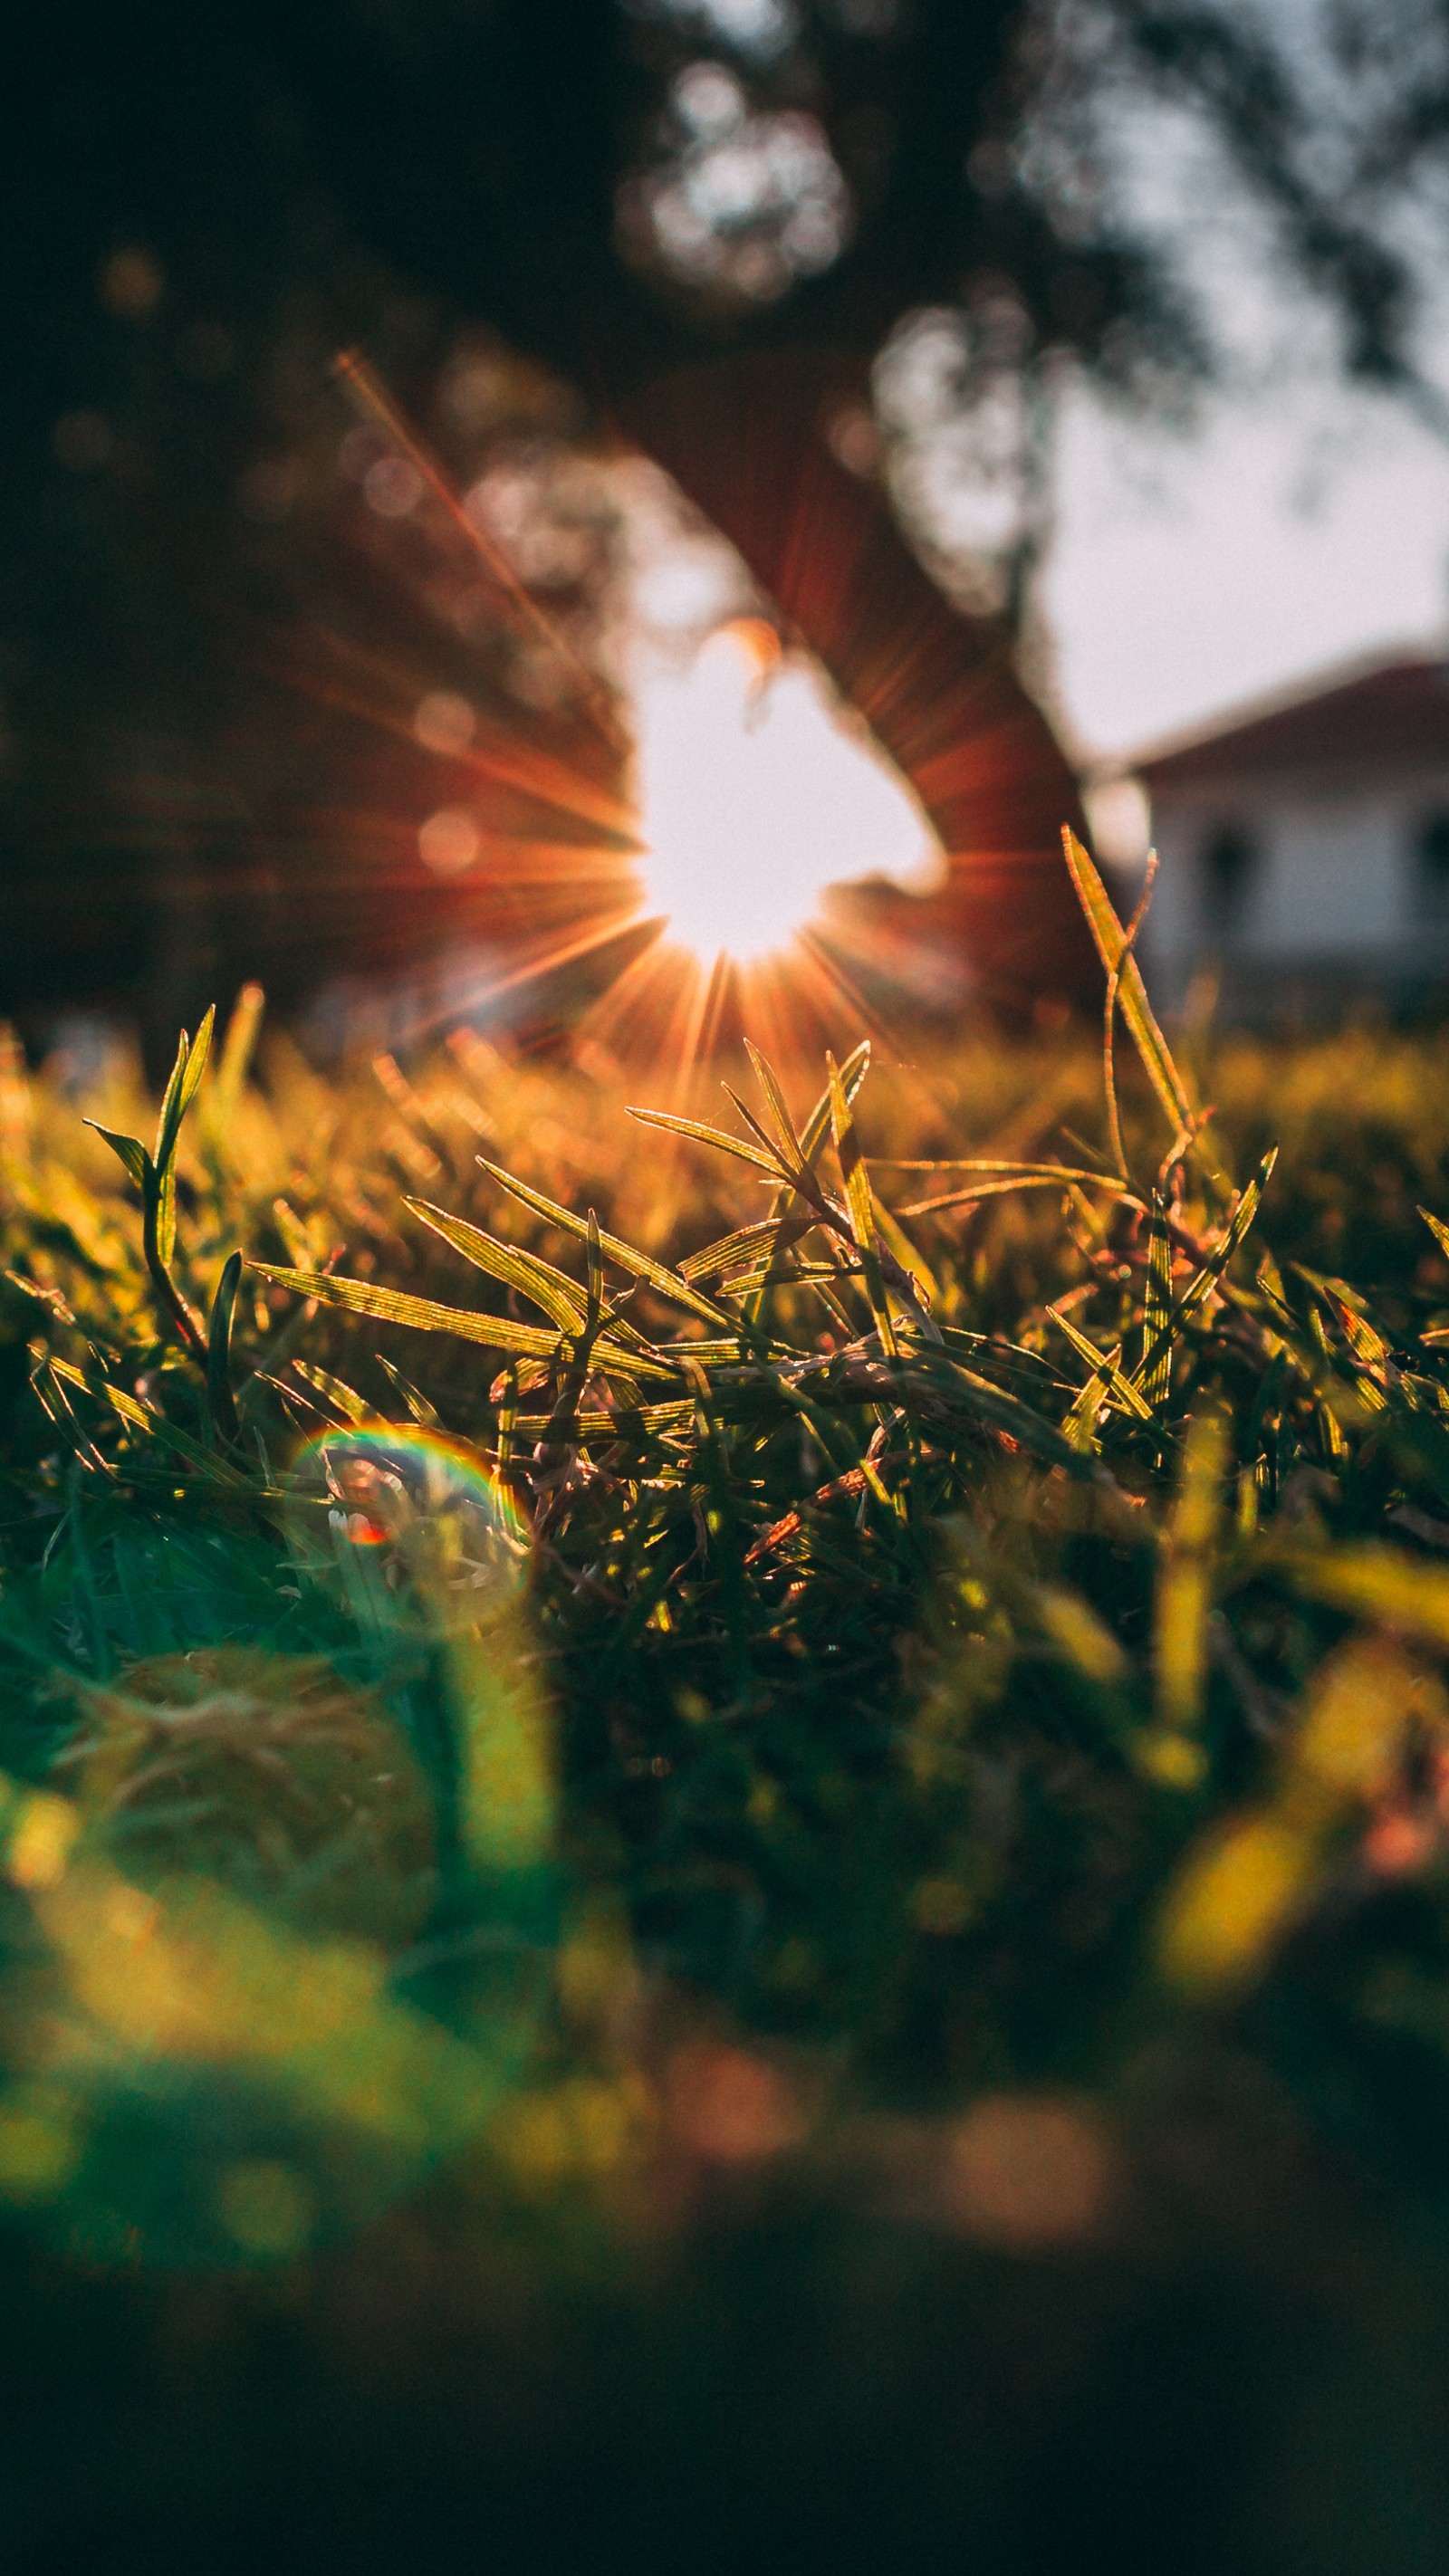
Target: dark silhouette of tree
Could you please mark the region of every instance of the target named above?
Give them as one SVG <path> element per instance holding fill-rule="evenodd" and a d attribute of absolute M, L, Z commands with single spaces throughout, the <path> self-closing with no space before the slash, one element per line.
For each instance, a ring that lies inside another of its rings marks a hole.
<path fill-rule="evenodd" d="M 174 796 L 171 826 L 137 790 L 129 857 L 115 826 L 116 743 L 148 778 L 197 743 L 258 734 L 216 636 L 222 594 L 252 654 L 309 551 L 300 505 L 282 534 L 237 526 L 236 495 L 299 415 L 298 385 L 328 346 L 359 337 L 419 408 L 459 318 L 473 318 L 580 390 L 596 428 L 635 434 L 723 526 L 916 779 L 958 860 L 963 917 L 1009 987 L 1071 982 L 1082 966 L 1051 845 L 1073 787 L 1047 727 L 1015 677 L 1009 645 L 1033 542 L 1029 474 L 992 614 L 960 614 L 925 583 L 870 477 L 841 464 L 830 434 L 904 316 L 935 306 L 963 314 L 962 405 L 1003 375 L 1040 397 L 1065 360 L 1146 401 L 1211 369 L 1211 338 L 1163 247 L 1135 237 L 1114 179 L 1112 94 L 1126 85 L 1186 105 L 1211 128 L 1271 247 L 1340 318 L 1346 368 L 1440 414 L 1418 351 L 1423 246 L 1440 214 L 1449 116 L 1449 14 L 1441 0 L 1349 0 L 1285 13 L 1227 0 L 383 0 L 80 1 L 13 12 L 4 39 L 7 410 L 0 451 L 0 654 L 12 696 L 10 997 L 125 985 L 139 970 L 138 888 L 160 908 L 163 999 L 247 965 L 246 945 L 282 935 L 307 871 L 278 841 L 262 787 Z M 857 568 L 849 622 L 788 543 L 793 509 Z M 968 798 L 946 752 L 974 723 L 993 745 L 995 792 Z M 65 928 L 38 898 L 65 893 Z"/>

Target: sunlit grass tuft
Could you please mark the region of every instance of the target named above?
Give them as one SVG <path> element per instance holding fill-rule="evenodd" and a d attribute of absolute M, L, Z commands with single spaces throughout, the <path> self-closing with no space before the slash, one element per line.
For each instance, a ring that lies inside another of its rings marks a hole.
<path fill-rule="evenodd" d="M 1092 2231 L 1116 2194 L 1108 2133 L 1137 2067 L 1265 2004 L 1259 2049 L 1281 2054 L 1302 1980 L 1383 2023 L 1397 1938 L 1416 1978 L 1449 1979 L 1449 1186 L 1449 1093 L 1441 1040 L 1359 1033 L 1295 1047 L 1234 1038 L 1176 1057 L 1085 851 L 1070 859 L 1107 976 L 1105 1045 L 964 1038 L 908 1067 L 861 1047 L 802 1081 L 751 1047 L 723 1106 L 651 1102 L 602 1065 L 511 1058 L 473 1039 L 322 1082 L 244 997 L 219 1048 L 186 1037 L 156 1125 L 123 1065 L 81 1118 L 11 1051 L 0 1084 L 6 1393 L 3 1660 L 6 1874 L 0 2196 L 86 2259 L 286 2261 L 444 2169 L 476 2210 L 584 2211 L 607 2239 L 666 2224 L 731 2168 L 850 2172 L 869 2203 L 892 2135 L 930 2224 L 1024 2245 Z M 1071 2225 L 1002 2177 L 1003 2140 L 1026 2139 Z M 1440 2037 L 1416 1985 L 1414 2048 L 1449 2047 L 1449 1982 Z"/>

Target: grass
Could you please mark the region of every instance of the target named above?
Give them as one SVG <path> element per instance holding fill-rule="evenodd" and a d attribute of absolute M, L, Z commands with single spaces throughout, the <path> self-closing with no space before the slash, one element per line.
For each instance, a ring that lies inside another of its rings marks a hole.
<path fill-rule="evenodd" d="M 184 1040 L 156 1129 L 124 1062 L 79 1106 L 10 1055 L 0 1085 L 5 1249 L 0 2188 L 15 2308 L 44 2347 L 110 2356 L 16 2463 L 18 2529 L 40 2565 L 120 2511 L 148 2533 L 215 2532 L 233 2486 L 261 2510 L 218 2425 L 278 2440 L 277 2349 L 334 2518 L 380 2487 L 333 2419 L 338 2385 L 418 2463 L 463 2405 L 438 2341 L 531 2393 L 461 2450 L 500 2515 L 499 2564 L 575 2565 L 605 2498 L 654 2496 L 658 2564 L 757 2515 L 808 2564 L 854 2564 L 887 2545 L 1054 2566 L 1081 2514 L 1101 2513 L 1119 2564 L 1411 2567 L 1440 2473 L 1423 2391 L 1449 2392 L 1449 2349 L 1424 2309 L 1449 2221 L 1449 1070 L 1440 1038 L 1364 1032 L 1291 1044 L 1223 1036 L 1176 1060 L 1084 852 L 1072 854 L 1108 976 L 1107 1046 L 966 1038 L 911 1065 L 741 1066 L 725 1108 L 651 1109 L 598 1053 L 542 1065 L 459 1038 L 424 1062 L 319 1080 L 244 995 L 221 1042 Z M 564 2508 L 543 2465 L 585 2392 L 615 2446 L 568 2452 L 595 2505 Z M 135 2373 L 193 2485 L 119 2438 L 118 2387 Z M 683 2467 L 658 2501 L 624 2396 L 669 2422 Z M 750 2469 L 729 2486 L 709 2389 L 751 2430 Z M 184 2400 L 158 2357 L 182 2330 L 207 2358 Z M 110 2463 L 91 2506 L 59 2491 L 78 2451 Z M 1404 2531 L 1384 2540 L 1374 2497 L 1392 2459 Z"/>

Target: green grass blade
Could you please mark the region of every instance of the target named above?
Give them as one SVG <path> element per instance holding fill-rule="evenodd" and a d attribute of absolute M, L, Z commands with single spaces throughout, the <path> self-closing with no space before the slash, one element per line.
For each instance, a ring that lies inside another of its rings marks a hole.
<path fill-rule="evenodd" d="M 182 1122 L 202 1079 L 210 1051 L 216 1011 L 213 1005 L 207 1012 L 193 1041 L 183 1029 L 158 1121 L 154 1161 L 163 1172 L 174 1153 Z"/>
<path fill-rule="evenodd" d="M 832 1137 L 840 1167 L 853 1239 L 860 1254 L 866 1292 L 883 1348 L 889 1356 L 897 1356 L 898 1344 L 890 1316 L 877 1248 L 870 1181 L 853 1123 L 853 1118 L 833 1056 L 826 1056 L 831 1094 Z"/>
<path fill-rule="evenodd" d="M 423 1332 L 451 1334 L 484 1347 L 515 1352 L 541 1359 L 554 1359 L 558 1350 L 558 1335 L 472 1310 L 459 1309 L 371 1283 L 327 1274 L 302 1272 L 251 1260 L 246 1265 L 271 1283 L 305 1299 L 379 1322 L 400 1324 Z"/>
<path fill-rule="evenodd" d="M 733 1329 L 733 1319 L 673 1269 L 606 1232 L 599 1237 L 602 1254 L 655 1289 L 663 1297 L 723 1329 Z M 478 1165 L 522 1204 L 554 1226 L 587 1243 L 588 1223 L 480 1155 Z"/>
<path fill-rule="evenodd" d="M 207 1340 L 207 1391 L 213 1419 L 225 1437 L 235 1438 L 238 1427 L 230 1374 L 230 1344 L 237 1295 L 244 1265 L 240 1251 L 232 1251 L 224 1266 L 210 1312 Z"/>
<path fill-rule="evenodd" d="M 1161 1198 L 1154 1198 L 1148 1249 L 1146 1289 L 1143 1323 L 1142 1393 L 1153 1411 L 1166 1404 L 1170 1392 L 1173 1327 L 1172 1263 L 1173 1249 L 1166 1222 L 1166 1208 Z"/>
<path fill-rule="evenodd" d="M 737 1263 L 754 1260 L 755 1256 L 793 1248 L 819 1221 L 813 1214 L 807 1217 L 798 1215 L 763 1219 L 717 1241 L 682 1259 L 678 1265 L 679 1275 L 692 1283 L 720 1276 Z"/>
<path fill-rule="evenodd" d="M 796 1184 L 799 1166 L 798 1157 L 790 1157 L 777 1145 L 746 1103 L 730 1084 L 724 1083 L 721 1087 L 747 1125 L 759 1148 L 769 1156 L 774 1176 L 792 1189 Z"/>
<path fill-rule="evenodd" d="M 109 1130 L 96 1121 L 88 1119 L 82 1122 L 89 1126 L 108 1143 L 137 1187 L 144 1190 L 151 1159 L 140 1140 Z"/>
<path fill-rule="evenodd" d="M 747 1038 L 746 1049 L 767 1105 L 770 1119 L 785 1164 L 796 1179 L 808 1175 L 808 1166 L 777 1077 L 761 1051 Z"/>
<path fill-rule="evenodd" d="M 550 1361 L 559 1355 L 558 1335 L 474 1310 L 459 1309 L 366 1282 L 327 1274 L 301 1272 L 250 1260 L 247 1266 L 269 1281 L 301 1297 L 373 1320 L 399 1324 L 428 1333 L 447 1333 L 484 1347 Z M 666 1376 L 673 1373 L 662 1354 L 644 1354 L 601 1341 L 595 1355 L 597 1363 L 626 1375 Z"/>
<path fill-rule="evenodd" d="M 604 1308 L 604 1277 L 600 1231 L 595 1210 L 591 1206 L 587 1213 L 586 1253 L 587 1271 L 587 1307 L 584 1326 L 585 1344 L 591 1347 L 599 1331 Z"/>
<path fill-rule="evenodd" d="M 801 1131 L 800 1144 L 804 1160 L 812 1166 L 831 1129 L 831 1087 L 829 1082 L 817 1099 Z M 860 1042 L 838 1068 L 840 1086 L 848 1105 L 852 1106 L 869 1069 L 871 1060 L 871 1044 L 868 1039 Z"/>
<path fill-rule="evenodd" d="M 1164 1330 L 1168 1343 L 1197 1310 L 1218 1285 L 1255 1219 L 1266 1185 L 1272 1173 L 1279 1150 L 1276 1144 L 1265 1154 L 1252 1181 L 1243 1192 L 1220 1241 L 1209 1260 L 1194 1274 L 1172 1307 Z M 1158 1342 L 1150 1340 L 1133 1375 L 1133 1384 L 1140 1387 L 1158 1355 Z"/>
<path fill-rule="evenodd" d="M 551 1264 L 427 1202 L 405 1196 L 403 1205 L 477 1268 L 527 1297 L 563 1332 L 576 1332 L 584 1326 L 587 1302 L 573 1282 Z"/>
<path fill-rule="evenodd" d="M 1430 1229 L 1443 1252 L 1449 1257 L 1449 1225 L 1432 1214 L 1426 1208 L 1419 1206 L 1418 1213 Z"/>
<path fill-rule="evenodd" d="M 1152 1423 L 1152 1408 L 1133 1380 L 1128 1378 L 1114 1359 L 1098 1350 L 1067 1315 L 1054 1308 L 1049 1310 L 1053 1321 L 1090 1371 L 1089 1384 L 1096 1382 L 1126 1411 L 1142 1423 Z"/>
<path fill-rule="evenodd" d="M 983 1177 L 945 1195 L 908 1204 L 897 1212 L 905 1217 L 941 1212 L 1021 1189 L 1061 1188 L 1064 1192 L 1073 1186 L 1106 1188 L 1120 1203 L 1140 1208 L 1143 1203 L 1115 1174 L 1053 1164 L 1021 1165 L 985 1163 L 978 1165 L 957 1165 L 945 1167 L 979 1171 Z"/>
<path fill-rule="evenodd" d="M 1148 1077 L 1174 1132 L 1195 1125 L 1195 1114 L 1190 1096 L 1152 1011 L 1138 963 L 1127 947 L 1127 937 L 1096 866 L 1070 826 L 1062 827 L 1066 862 L 1107 975 L 1118 977 L 1117 1002 Z"/>
<path fill-rule="evenodd" d="M 376 1408 L 370 1406 L 360 1394 L 343 1380 L 316 1364 L 294 1358 L 291 1364 L 294 1371 L 306 1384 L 323 1397 L 341 1419 L 353 1426 L 376 1418 Z"/>
<path fill-rule="evenodd" d="M 642 1124 L 684 1137 L 728 1154 L 766 1172 L 778 1182 L 782 1177 L 779 1157 L 773 1151 L 702 1122 L 673 1114 L 630 1106 L 626 1114 Z"/>

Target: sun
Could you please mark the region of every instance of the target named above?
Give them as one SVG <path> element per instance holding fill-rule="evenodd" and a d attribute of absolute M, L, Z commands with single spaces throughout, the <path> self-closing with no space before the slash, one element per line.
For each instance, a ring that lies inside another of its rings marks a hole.
<path fill-rule="evenodd" d="M 741 618 L 717 628 L 687 666 L 662 665 L 639 677 L 634 690 L 637 804 L 649 909 L 665 914 L 671 938 L 707 962 L 724 955 L 745 963 L 789 946 L 831 884 L 884 875 L 924 889 L 941 875 L 942 852 L 925 812 L 860 722 L 836 700 L 823 674 L 808 659 L 783 651 L 773 629 L 759 619 Z"/>

